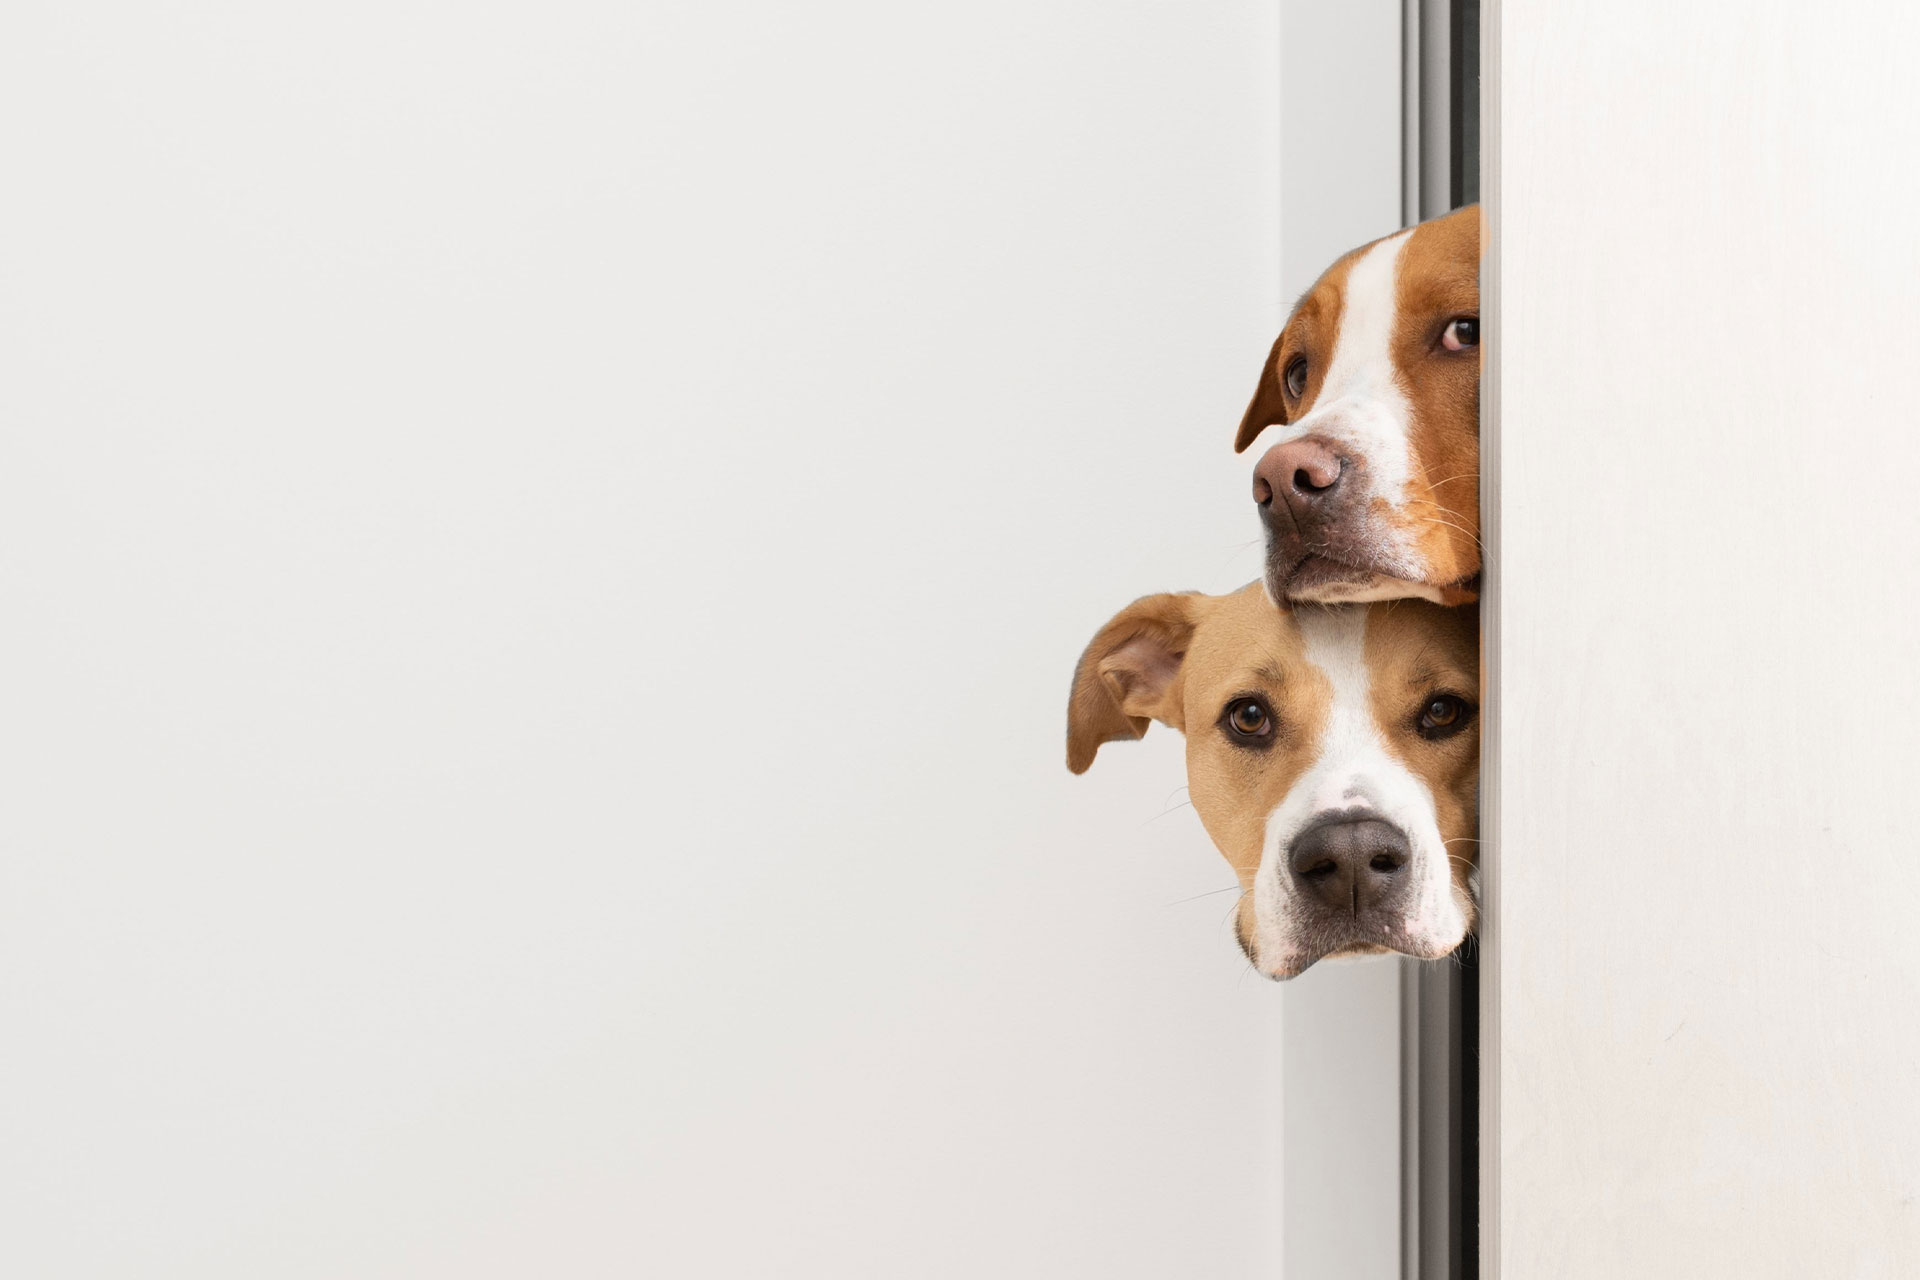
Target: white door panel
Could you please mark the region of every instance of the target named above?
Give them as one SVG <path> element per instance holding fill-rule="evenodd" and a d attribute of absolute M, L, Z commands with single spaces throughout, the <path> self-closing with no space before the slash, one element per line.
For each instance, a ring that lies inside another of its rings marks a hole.
<path fill-rule="evenodd" d="M 1914 406 L 1915 335 L 1920 333 L 1920 88 L 1910 57 L 1920 30 L 1908 5 L 1503 1 L 1488 14 L 1490 492 L 1490 926 L 1484 1162 L 1490 1276 L 1913 1276 L 1920 1271 L 1920 958 L 1914 942 L 1920 863 L 1913 808 L 1920 788 L 1920 416 Z"/>

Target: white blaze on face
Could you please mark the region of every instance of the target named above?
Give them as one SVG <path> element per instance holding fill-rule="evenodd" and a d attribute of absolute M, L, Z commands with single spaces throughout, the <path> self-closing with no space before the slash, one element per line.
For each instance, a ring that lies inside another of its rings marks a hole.
<path fill-rule="evenodd" d="M 1284 427 L 1262 435 L 1248 452 L 1256 464 L 1273 445 L 1311 435 L 1334 441 L 1349 455 L 1364 461 L 1369 500 L 1383 500 L 1396 512 L 1405 508 L 1413 470 L 1411 444 L 1412 406 L 1398 379 L 1392 343 L 1398 316 L 1399 262 L 1413 231 L 1405 231 L 1376 243 L 1351 264 L 1342 291 L 1342 311 L 1331 357 L 1310 412 Z M 1374 548 L 1378 566 L 1390 576 L 1417 582 L 1425 577 L 1425 560 L 1397 525 L 1379 528 L 1380 545 Z M 1396 589 L 1383 590 L 1358 589 L 1343 599 L 1383 599 L 1427 593 Z"/>
<path fill-rule="evenodd" d="M 1389 940 L 1395 949 L 1428 957 L 1447 953 L 1466 936 L 1466 915 L 1456 897 L 1432 796 L 1426 784 L 1392 755 L 1372 705 L 1370 672 L 1365 657 L 1366 607 L 1301 607 L 1294 613 L 1305 641 L 1307 661 L 1324 673 L 1333 695 L 1314 761 L 1269 817 L 1254 886 L 1256 949 L 1263 967 L 1285 974 L 1296 971 L 1301 948 L 1295 940 L 1296 927 L 1309 914 L 1299 899 L 1288 863 L 1290 846 L 1298 833 L 1321 814 L 1363 809 L 1401 829 L 1412 848 L 1408 869 L 1415 895 L 1407 917 Z"/>

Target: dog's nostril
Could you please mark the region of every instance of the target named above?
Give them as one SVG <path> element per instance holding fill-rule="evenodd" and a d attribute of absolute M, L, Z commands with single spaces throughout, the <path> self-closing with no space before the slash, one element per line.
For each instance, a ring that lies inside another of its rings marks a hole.
<path fill-rule="evenodd" d="M 1323 880 L 1337 873 L 1338 867 L 1334 860 L 1328 859 L 1316 863 L 1298 872 L 1303 878 L 1314 881 Z"/>
<path fill-rule="evenodd" d="M 1263 477 L 1256 474 L 1253 480 L 1253 495 L 1257 505 L 1264 507 L 1268 506 L 1274 497 L 1271 487 Z"/>
<path fill-rule="evenodd" d="M 1333 480 L 1323 484 L 1316 484 L 1313 476 L 1306 469 L 1299 469 L 1294 472 L 1292 480 L 1293 488 L 1302 493 L 1318 493 L 1332 487 Z"/>
<path fill-rule="evenodd" d="M 1373 871 L 1389 874 L 1399 871 L 1404 861 L 1395 855 L 1387 853 L 1377 853 L 1371 859 L 1369 865 Z"/>

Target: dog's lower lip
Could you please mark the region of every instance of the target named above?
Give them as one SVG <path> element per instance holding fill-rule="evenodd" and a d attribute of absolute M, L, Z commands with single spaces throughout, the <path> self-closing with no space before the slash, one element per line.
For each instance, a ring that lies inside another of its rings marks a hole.
<path fill-rule="evenodd" d="M 1416 936 L 1412 922 L 1401 917 L 1382 918 L 1375 916 L 1362 922 L 1326 918 L 1284 957 L 1284 962 L 1264 971 L 1271 979 L 1284 980 L 1298 976 L 1320 961 L 1345 955 L 1387 952 L 1422 959 L 1437 958 L 1451 950 L 1438 951 Z"/>
<path fill-rule="evenodd" d="M 1308 553 L 1300 558 L 1280 579 L 1292 592 L 1304 588 L 1362 581 L 1374 576 L 1376 571 L 1319 553 Z"/>

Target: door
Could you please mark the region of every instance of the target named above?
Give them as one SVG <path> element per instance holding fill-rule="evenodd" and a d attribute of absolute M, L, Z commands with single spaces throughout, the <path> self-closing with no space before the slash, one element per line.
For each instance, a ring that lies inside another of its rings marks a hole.
<path fill-rule="evenodd" d="M 1909 5 L 1493 1 L 1485 13 L 1487 191 L 1492 233 L 1487 260 L 1488 805 L 1483 1258 L 1490 1276 L 1904 1277 L 1920 1274 L 1920 956 L 1913 943 L 1920 856 L 1911 812 L 1920 770 L 1920 514 L 1913 344 L 1919 326 L 1920 88 L 1910 64 L 1920 22 Z"/>

